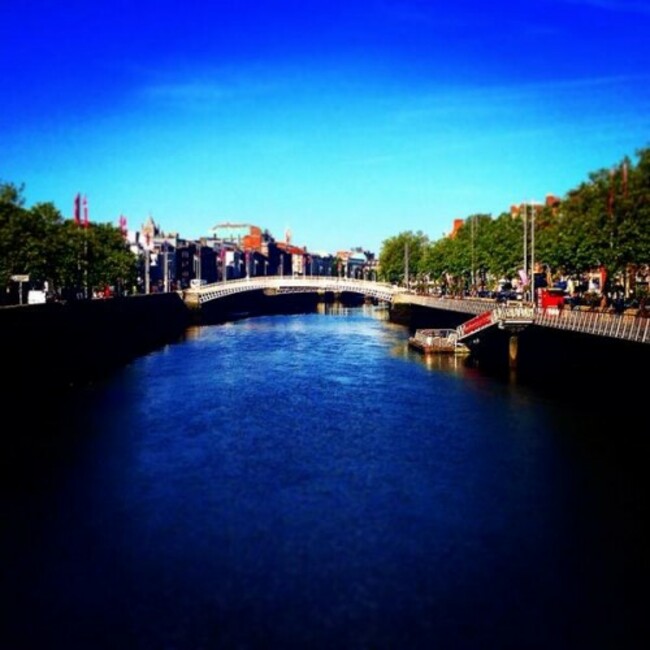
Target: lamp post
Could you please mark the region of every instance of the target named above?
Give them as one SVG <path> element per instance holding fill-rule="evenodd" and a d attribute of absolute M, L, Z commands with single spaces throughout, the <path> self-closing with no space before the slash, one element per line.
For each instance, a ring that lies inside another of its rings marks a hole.
<path fill-rule="evenodd" d="M 405 280 L 406 290 L 409 291 L 409 255 L 408 242 L 405 242 L 404 250 L 405 266 Z"/>
<path fill-rule="evenodd" d="M 535 202 L 531 201 L 531 297 L 534 307 L 536 303 L 535 290 L 535 210 L 534 203 Z"/>
<path fill-rule="evenodd" d="M 472 292 L 474 292 L 476 288 L 475 267 L 475 223 L 476 215 L 472 215 L 470 224 L 471 226 L 471 266 L 472 264 L 471 272 L 471 276 Z"/>
<path fill-rule="evenodd" d="M 528 261 L 527 242 L 528 238 L 527 219 L 527 215 L 528 205 L 524 203 L 523 208 L 523 267 L 524 277 L 527 281 L 528 275 Z"/>
<path fill-rule="evenodd" d="M 536 214 L 535 207 L 539 204 L 532 200 L 523 205 L 523 266 L 524 278 L 530 278 L 530 295 L 531 301 L 534 305 L 536 301 L 535 298 L 535 222 Z M 528 243 L 530 239 L 530 254 L 528 248 Z M 530 207 L 530 218 L 528 218 L 528 210 Z M 529 264 L 529 257 L 530 259 L 530 267 Z"/>
<path fill-rule="evenodd" d="M 169 283 L 168 260 L 168 243 L 165 239 L 164 246 L 164 292 L 169 292 Z"/>
<path fill-rule="evenodd" d="M 149 246 L 148 235 L 146 245 L 144 249 L 144 290 L 145 294 L 150 294 L 150 250 Z"/>

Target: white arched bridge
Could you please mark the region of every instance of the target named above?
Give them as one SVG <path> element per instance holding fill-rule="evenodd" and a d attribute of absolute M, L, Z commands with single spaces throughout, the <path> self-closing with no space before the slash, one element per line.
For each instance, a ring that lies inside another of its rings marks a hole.
<path fill-rule="evenodd" d="M 392 302 L 394 296 L 404 290 L 390 284 L 356 279 L 319 276 L 305 277 L 262 276 L 209 284 L 185 290 L 183 297 L 186 303 L 198 305 L 229 296 L 242 293 L 261 290 L 277 294 L 300 293 L 324 293 L 329 292 L 336 293 L 349 292 L 362 295 L 382 301 Z"/>

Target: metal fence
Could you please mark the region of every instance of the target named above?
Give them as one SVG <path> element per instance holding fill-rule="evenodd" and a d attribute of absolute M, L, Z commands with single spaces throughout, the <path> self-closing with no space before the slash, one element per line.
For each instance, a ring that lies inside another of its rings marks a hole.
<path fill-rule="evenodd" d="M 543 310 L 537 309 L 534 320 L 535 325 L 573 331 L 588 334 L 603 336 L 643 343 L 650 343 L 650 318 L 637 315 L 609 313 L 605 312 L 562 309 L 549 309 Z"/>

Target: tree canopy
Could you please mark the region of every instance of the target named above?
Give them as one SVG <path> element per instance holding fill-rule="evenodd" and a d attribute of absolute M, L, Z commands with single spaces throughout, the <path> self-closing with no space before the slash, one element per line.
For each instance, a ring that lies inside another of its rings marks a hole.
<path fill-rule="evenodd" d="M 630 269 L 650 266 L 650 148 L 637 150 L 637 163 L 626 157 L 611 168 L 591 172 L 586 180 L 556 203 L 535 207 L 535 263 L 555 275 L 576 277 L 603 267 L 609 278 L 628 273 Z M 454 233 L 433 242 L 423 233 L 403 232 L 384 241 L 380 256 L 381 275 L 385 280 L 402 281 L 404 276 L 404 245 L 409 242 L 409 273 L 427 277 L 431 281 L 459 286 L 482 285 L 489 280 L 493 282 L 502 277 L 513 278 L 523 269 L 524 222 L 528 228 L 526 243 L 530 245 L 531 214 L 525 221 L 521 214 L 505 212 L 494 218 L 487 214 L 470 215 Z"/>
<path fill-rule="evenodd" d="M 9 289 L 12 275 L 29 275 L 31 282 L 38 286 L 47 283 L 52 292 L 78 294 L 108 285 L 116 287 L 125 282 L 130 287 L 135 278 L 137 261 L 124 239 L 120 230 L 109 224 L 89 223 L 87 227 L 65 219 L 53 203 L 38 203 L 29 209 L 25 207 L 24 186 L 0 182 L 0 285 Z"/>

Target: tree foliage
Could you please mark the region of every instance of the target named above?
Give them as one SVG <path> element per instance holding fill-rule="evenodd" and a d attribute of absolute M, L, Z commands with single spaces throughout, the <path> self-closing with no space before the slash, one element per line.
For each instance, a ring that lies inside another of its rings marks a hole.
<path fill-rule="evenodd" d="M 634 268 L 650 265 L 650 148 L 637 150 L 637 164 L 627 157 L 609 169 L 602 169 L 589 173 L 587 180 L 571 191 L 556 205 L 536 209 L 534 217 L 535 262 L 558 276 L 579 276 L 604 266 L 610 278 Z M 467 285 L 474 279 L 481 283 L 488 277 L 494 282 L 501 277 L 514 278 L 524 266 L 523 254 L 524 222 L 528 225 L 527 246 L 531 245 L 531 212 L 526 223 L 522 216 L 504 213 L 495 218 L 482 213 L 469 216 L 453 235 L 432 242 L 422 233 L 403 232 L 385 241 L 380 256 L 380 265 L 383 277 L 390 280 L 404 276 L 404 242 L 413 242 L 415 268 L 431 280 L 442 284 Z"/>
<path fill-rule="evenodd" d="M 69 220 L 65 220 L 53 203 L 39 203 L 28 209 L 24 207 L 23 186 L 17 186 L 11 183 L 0 183 L 0 285 L 9 288 L 11 276 L 28 274 L 31 282 L 38 286 L 47 282 L 52 291 L 70 294 L 89 293 L 92 289 L 107 286 L 132 286 L 136 275 L 136 259 L 129 249 L 119 229 L 109 224 L 91 223 L 84 227 Z"/>
<path fill-rule="evenodd" d="M 410 231 L 405 231 L 383 242 L 380 254 L 381 264 L 381 276 L 384 280 L 395 283 L 404 281 L 408 263 L 409 278 L 417 277 L 423 270 L 422 265 L 424 254 L 429 244 L 429 238 L 420 231 L 414 233 Z"/>

